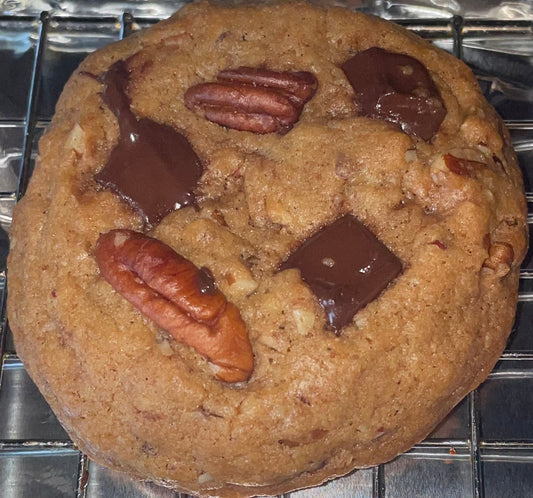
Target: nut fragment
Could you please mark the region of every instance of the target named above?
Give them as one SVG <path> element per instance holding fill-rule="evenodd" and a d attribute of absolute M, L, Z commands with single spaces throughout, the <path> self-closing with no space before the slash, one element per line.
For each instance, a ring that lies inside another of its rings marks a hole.
<path fill-rule="evenodd" d="M 95 255 L 102 275 L 120 294 L 160 327 L 170 333 L 176 341 L 189 345 L 218 367 L 216 378 L 228 382 L 247 381 L 253 369 L 253 354 L 246 327 L 237 308 L 216 288 L 209 272 L 196 266 L 160 241 L 131 230 L 113 230 L 100 235 L 96 248 Z"/>
<path fill-rule="evenodd" d="M 85 132 L 81 126 L 76 122 L 73 127 L 69 133 L 65 144 L 68 149 L 74 150 L 77 154 L 82 155 L 86 152 L 86 136 Z"/>
<path fill-rule="evenodd" d="M 489 257 L 483 262 L 483 267 L 493 271 L 497 277 L 503 277 L 509 273 L 514 259 L 514 252 L 513 248 L 510 244 L 503 242 L 496 242 L 491 245 L 489 249 Z"/>
<path fill-rule="evenodd" d="M 241 67 L 222 71 L 217 75 L 217 82 L 202 83 L 189 88 L 185 94 L 185 104 L 192 111 L 202 113 L 205 118 L 220 125 L 242 131 L 249 131 L 261 134 L 276 132 L 285 133 L 290 130 L 299 117 L 305 103 L 315 94 L 317 81 L 314 75 L 308 72 L 280 72 L 259 68 Z"/>
<path fill-rule="evenodd" d="M 459 175 L 469 177 L 473 177 L 477 171 L 481 170 L 486 167 L 486 164 L 479 161 L 471 160 L 463 158 L 459 158 L 454 156 L 450 154 L 445 154 L 443 157 L 447 168 L 452 172 Z"/>

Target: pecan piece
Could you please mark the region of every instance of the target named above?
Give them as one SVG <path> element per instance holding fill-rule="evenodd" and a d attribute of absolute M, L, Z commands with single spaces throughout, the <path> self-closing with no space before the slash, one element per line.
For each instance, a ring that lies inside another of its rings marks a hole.
<path fill-rule="evenodd" d="M 456 157 L 450 154 L 445 154 L 443 157 L 447 168 L 452 172 L 460 176 L 473 177 L 477 171 L 479 171 L 486 167 L 486 164 L 478 161 L 461 158 Z"/>
<path fill-rule="evenodd" d="M 190 110 L 203 114 L 205 118 L 220 125 L 241 131 L 249 131 L 260 134 L 276 132 L 287 133 L 299 118 L 305 103 L 311 99 L 317 89 L 317 81 L 314 75 L 308 72 L 279 72 L 261 68 L 240 67 L 240 68 L 223 70 L 217 76 L 217 81 L 198 84 L 188 89 L 185 94 L 185 104 Z"/>
<path fill-rule="evenodd" d="M 513 246 L 505 242 L 494 242 L 489 249 L 489 257 L 484 261 L 483 266 L 493 272 L 498 277 L 502 278 L 508 274 L 511 270 L 515 256 Z"/>
<path fill-rule="evenodd" d="M 162 242 L 140 233 L 129 230 L 114 230 L 100 235 L 94 253 L 102 275 L 114 289 L 160 327 L 170 333 L 176 341 L 189 345 L 218 367 L 216 378 L 228 382 L 247 381 L 253 369 L 253 354 L 246 327 L 236 306 L 228 302 L 225 297 L 216 287 L 208 270 L 200 269 Z"/>

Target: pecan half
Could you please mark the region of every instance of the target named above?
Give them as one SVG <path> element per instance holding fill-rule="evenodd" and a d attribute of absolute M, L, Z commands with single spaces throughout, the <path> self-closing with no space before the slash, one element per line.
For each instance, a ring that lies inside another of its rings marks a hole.
<path fill-rule="evenodd" d="M 249 131 L 260 134 L 276 132 L 287 133 L 299 118 L 305 103 L 311 99 L 317 89 L 317 81 L 314 75 L 308 72 L 279 72 L 261 68 L 240 67 L 240 68 L 223 70 L 217 76 L 217 81 L 198 84 L 188 89 L 185 94 L 185 104 L 190 110 L 203 114 L 205 118 L 220 125 L 241 131 Z"/>
<path fill-rule="evenodd" d="M 114 289 L 160 327 L 170 333 L 176 341 L 189 345 L 219 368 L 216 374 L 217 379 L 229 382 L 247 381 L 253 369 L 253 354 L 246 327 L 236 306 L 228 302 L 225 297 L 216 287 L 209 270 L 200 269 L 162 242 L 140 233 L 129 230 L 114 230 L 100 235 L 94 253 L 102 275 Z"/>

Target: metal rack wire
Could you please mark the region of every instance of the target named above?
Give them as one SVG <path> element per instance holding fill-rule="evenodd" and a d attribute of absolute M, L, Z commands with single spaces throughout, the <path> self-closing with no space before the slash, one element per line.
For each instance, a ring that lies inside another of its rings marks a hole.
<path fill-rule="evenodd" d="M 427 440 L 416 446 L 404 456 L 405 467 L 401 460 L 354 474 L 322 488 L 284 495 L 293 498 L 348 496 L 362 496 L 376 498 L 404 496 L 408 485 L 412 496 L 438 496 L 428 488 L 413 492 L 414 484 L 406 484 L 407 467 L 417 461 L 436 462 L 439 467 L 457 463 L 461 486 L 446 490 L 442 496 L 470 496 L 477 498 L 503 495 L 493 489 L 491 462 L 523 463 L 529 466 L 533 461 L 533 401 L 531 394 L 521 406 L 524 413 L 517 413 L 512 420 L 525 419 L 515 435 L 512 428 L 502 431 L 487 413 L 485 403 L 493 396 L 482 387 L 472 393 L 452 414 L 447 428 L 438 430 Z M 98 496 L 140 496 L 181 496 L 151 487 L 133 488 L 122 485 L 122 491 L 103 492 L 90 462 L 66 436 L 57 431 L 51 436 L 20 438 L 1 428 L 14 422 L 8 417 L 16 417 L 11 410 L 1 405 L 10 401 L 6 378 L 11 369 L 22 369 L 12 343 L 5 316 L 6 289 L 5 263 L 0 277 L 0 495 L 5 496 L 23 496 L 16 492 L 17 479 L 2 471 L 12 459 L 26 455 L 47 458 L 64 455 L 75 459 L 75 468 L 69 472 L 71 493 L 43 494 L 38 496 L 75 496 L 79 498 Z M 92 25 L 105 26 L 117 39 L 127 36 L 133 31 L 156 22 L 157 18 L 135 18 L 126 11 L 118 18 L 57 17 L 43 11 L 38 18 L 30 16 L 0 16 L 0 26 L 25 24 L 31 32 L 33 58 L 24 117 L 0 117 L 0 129 L 23 128 L 23 135 L 20 144 L 20 164 L 15 188 L 0 192 L 0 203 L 11 207 L 24 193 L 32 171 L 37 138 L 50 119 L 39 111 L 43 89 L 43 75 L 46 58 L 45 54 L 51 31 L 63 25 L 75 25 L 83 37 L 83 27 Z M 420 35 L 436 41 L 443 39 L 458 58 L 465 56 L 466 39 L 483 35 L 525 37 L 530 41 L 533 53 L 532 23 L 528 21 L 470 20 L 456 16 L 449 19 L 404 19 L 399 22 Z M 515 334 L 519 335 L 504 353 L 498 366 L 488 379 L 509 381 L 514 386 L 518 379 L 533 388 L 533 341 L 524 335 L 533 332 L 533 265 L 530 254 L 521 273 L 519 305 L 523 322 Z M 525 152 L 522 162 L 527 184 L 533 176 L 533 156 L 526 155 L 533 149 L 533 113 L 525 117 L 507 119 L 508 126 L 520 136 L 517 143 Z M 521 488 L 515 488 L 509 496 L 521 496 L 517 489 L 525 496 L 533 496 L 533 480 L 528 479 Z M 533 224 L 533 186 L 529 182 L 527 196 L 530 211 L 528 223 Z M 483 432 L 483 422 L 496 429 Z M 507 437 L 491 437 L 491 433 L 507 435 Z M 111 474 L 106 477 L 108 483 L 116 477 Z"/>

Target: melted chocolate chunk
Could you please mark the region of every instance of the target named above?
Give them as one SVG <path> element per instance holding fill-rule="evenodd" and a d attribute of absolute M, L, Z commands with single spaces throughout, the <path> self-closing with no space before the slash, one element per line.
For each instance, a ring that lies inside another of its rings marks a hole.
<path fill-rule="evenodd" d="M 206 267 L 202 267 L 198 269 L 197 276 L 197 285 L 201 293 L 207 295 L 213 295 L 218 291 L 215 281 L 214 277 L 210 269 Z"/>
<path fill-rule="evenodd" d="M 362 114 L 372 118 L 385 120 L 399 125 L 405 133 L 415 135 L 427 141 L 431 140 L 439 128 L 446 114 L 446 110 L 440 95 L 426 68 L 417 60 L 407 55 L 389 52 L 378 47 L 374 47 L 360 52 L 343 64 L 342 68 L 355 93 L 355 99 Z"/>
<path fill-rule="evenodd" d="M 95 180 L 124 199 L 152 225 L 156 224 L 166 215 L 172 211 L 195 202 L 194 190 L 203 172 L 203 166 L 186 138 L 170 126 L 158 123 L 148 118 L 137 119 L 130 107 L 131 102 L 126 90 L 129 82 L 129 73 L 126 62 L 122 60 L 113 64 L 108 71 L 100 77 L 104 84 L 102 100 L 118 119 L 120 131 L 119 141 L 112 151 L 104 168 L 95 175 Z"/>
<path fill-rule="evenodd" d="M 338 333 L 342 327 L 350 323 L 357 311 L 364 307 L 381 293 L 384 289 L 403 269 L 400 260 L 363 225 L 354 216 L 346 215 L 323 228 L 302 243 L 282 265 L 280 269 L 296 268 L 300 270 L 303 281 L 307 283 L 318 299 L 326 314 L 327 327 Z"/>

